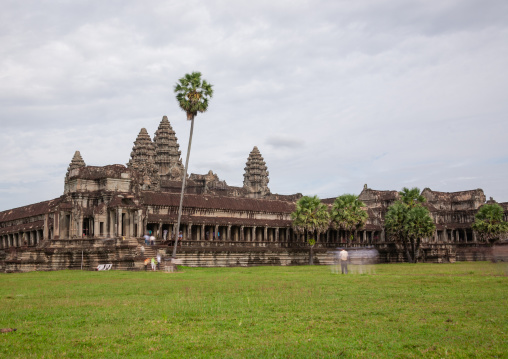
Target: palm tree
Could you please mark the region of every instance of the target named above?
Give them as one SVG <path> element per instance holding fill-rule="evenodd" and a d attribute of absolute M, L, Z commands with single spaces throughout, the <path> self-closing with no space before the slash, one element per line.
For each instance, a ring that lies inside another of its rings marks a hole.
<path fill-rule="evenodd" d="M 365 207 L 365 205 L 362 201 L 358 199 L 358 196 L 351 194 L 345 194 L 336 198 L 332 207 L 331 214 L 332 226 L 337 229 L 341 229 L 346 232 L 347 240 L 347 245 L 349 245 L 351 237 L 353 237 L 353 232 L 364 226 L 367 220 L 368 216 L 367 212 L 361 207 Z"/>
<path fill-rule="evenodd" d="M 316 242 L 315 238 L 309 238 L 309 232 L 315 236 L 326 231 L 328 228 L 330 220 L 330 215 L 327 206 L 321 202 L 317 196 L 310 197 L 308 196 L 304 196 L 297 201 L 295 211 L 291 213 L 292 223 L 294 229 L 299 233 L 304 233 L 306 241 L 310 246 L 309 264 L 313 266 L 313 248 Z"/>
<path fill-rule="evenodd" d="M 417 187 L 410 189 L 404 187 L 399 193 L 400 198 L 393 204 L 388 209 L 385 219 L 385 226 L 389 235 L 395 240 L 403 243 L 408 261 L 412 263 L 416 263 L 419 257 L 422 238 L 431 236 L 435 230 L 435 225 L 428 209 L 421 204 L 426 201 L 424 197 L 420 195 L 420 191 Z"/>
<path fill-rule="evenodd" d="M 400 200 L 411 208 L 412 208 L 426 201 L 426 198 L 420 194 L 420 190 L 416 187 L 409 189 L 407 187 L 403 187 L 403 189 L 399 192 Z"/>
<path fill-rule="evenodd" d="M 491 204 L 486 204 L 481 207 L 475 217 L 475 221 L 471 227 L 479 234 L 481 240 L 488 241 L 493 241 L 508 233 L 508 222 L 503 221 L 504 213 L 503 207 L 496 203 L 489 203 Z"/>
<path fill-rule="evenodd" d="M 175 245 L 174 245 L 172 257 L 176 259 L 176 253 L 179 235 L 182 212 L 183 199 L 190 155 L 193 131 L 194 123 L 194 119 L 198 112 L 207 112 L 209 100 L 213 95 L 212 85 L 205 80 L 201 80 L 201 72 L 192 72 L 191 74 L 187 74 L 177 82 L 174 88 L 174 92 L 176 93 L 176 98 L 181 109 L 187 113 L 187 120 L 191 121 L 190 133 L 182 184 L 181 194 L 176 231 Z"/>

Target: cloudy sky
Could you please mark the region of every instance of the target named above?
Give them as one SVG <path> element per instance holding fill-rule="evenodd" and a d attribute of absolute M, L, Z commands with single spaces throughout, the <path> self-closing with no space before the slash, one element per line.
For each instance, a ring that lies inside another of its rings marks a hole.
<path fill-rule="evenodd" d="M 480 188 L 499 202 L 508 201 L 508 1 L 443 0 L 267 1 L 190 0 L 182 1 L 1 0 L 0 32 L 0 211 L 61 196 L 66 170 L 75 150 L 80 150 L 87 165 L 127 164 L 134 141 L 142 126 L 153 136 L 163 115 L 167 115 L 178 136 L 183 158 L 187 149 L 189 123 L 174 99 L 173 86 L 187 72 L 201 71 L 205 79 L 213 84 L 215 93 L 207 113 L 197 116 L 189 172 L 204 173 L 211 169 L 230 185 L 242 186 L 245 162 L 253 146 L 258 146 L 268 166 L 271 192 L 284 194 L 301 193 L 325 198 L 347 193 L 359 194 L 366 182 L 372 189 L 399 190 L 404 186 L 446 191 L 457 191 Z"/>

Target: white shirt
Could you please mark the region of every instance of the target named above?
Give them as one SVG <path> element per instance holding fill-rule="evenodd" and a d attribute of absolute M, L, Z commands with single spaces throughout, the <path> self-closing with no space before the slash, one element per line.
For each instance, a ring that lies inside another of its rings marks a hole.
<path fill-rule="evenodd" d="M 339 256 L 340 260 L 345 261 L 349 260 L 348 259 L 348 252 L 344 250 L 342 250 L 339 254 Z"/>

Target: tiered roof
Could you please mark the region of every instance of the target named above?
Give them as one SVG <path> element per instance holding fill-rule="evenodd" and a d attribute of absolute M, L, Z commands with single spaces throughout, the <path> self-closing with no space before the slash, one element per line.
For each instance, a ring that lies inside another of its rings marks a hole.
<path fill-rule="evenodd" d="M 175 133 L 168 120 L 167 116 L 163 116 L 162 120 L 154 136 L 155 152 L 155 163 L 161 176 L 166 176 L 166 179 L 173 180 L 182 178 L 184 169 L 180 156 L 181 156 L 181 151 L 179 151 L 179 145 Z"/>
<path fill-rule="evenodd" d="M 160 188 L 160 179 L 155 162 L 155 147 L 145 128 L 142 128 L 135 142 L 128 165 L 128 167 L 137 170 L 141 175 L 143 188 L 156 190 Z"/>
<path fill-rule="evenodd" d="M 243 185 L 246 190 L 250 193 L 252 197 L 262 197 L 271 193 L 267 185 L 269 181 L 269 173 L 265 162 L 257 146 L 254 146 L 253 150 L 250 153 L 246 164 Z"/>
<path fill-rule="evenodd" d="M 87 166 L 86 165 L 80 153 L 80 151 L 75 151 L 75 153 L 68 167 L 66 177 L 68 177 L 71 171 L 77 168 L 83 167 Z"/>

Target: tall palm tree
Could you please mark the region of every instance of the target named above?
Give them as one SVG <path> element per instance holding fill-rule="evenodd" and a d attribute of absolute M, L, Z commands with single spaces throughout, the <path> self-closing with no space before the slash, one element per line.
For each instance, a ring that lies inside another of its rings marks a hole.
<path fill-rule="evenodd" d="M 174 92 L 176 93 L 176 98 L 181 109 L 187 113 L 187 120 L 191 121 L 190 133 L 186 160 L 182 182 L 181 194 L 179 207 L 175 242 L 172 257 L 176 259 L 176 254 L 179 235 L 183 201 L 185 187 L 188 168 L 189 159 L 191 147 L 194 123 L 194 119 L 198 113 L 207 111 L 209 100 L 213 95 L 212 85 L 205 80 L 201 80 L 201 72 L 193 72 L 190 74 L 186 74 L 183 78 L 179 79 L 174 88 Z"/>
<path fill-rule="evenodd" d="M 344 230 L 346 232 L 347 240 L 348 246 L 353 235 L 354 231 L 364 226 L 367 220 L 368 216 L 367 212 L 362 208 L 366 206 L 362 201 L 358 199 L 358 196 L 351 194 L 345 194 L 336 198 L 332 207 L 331 214 L 332 226 L 335 228 Z"/>
<path fill-rule="evenodd" d="M 310 245 L 309 265 L 313 265 L 313 248 L 316 242 L 315 238 L 308 238 L 309 233 L 314 235 L 322 233 L 328 229 L 330 218 L 327 206 L 321 202 L 317 196 L 310 197 L 308 196 L 304 196 L 297 201 L 295 211 L 291 213 L 292 223 L 294 229 L 299 233 L 305 233 L 306 242 Z"/>

